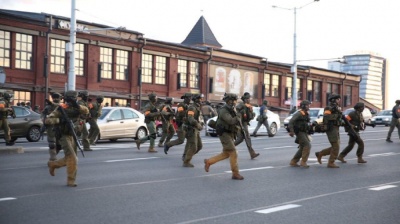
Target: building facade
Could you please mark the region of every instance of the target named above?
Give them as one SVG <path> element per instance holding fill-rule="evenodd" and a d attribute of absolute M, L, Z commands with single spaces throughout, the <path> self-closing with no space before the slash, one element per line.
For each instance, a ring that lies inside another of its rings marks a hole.
<path fill-rule="evenodd" d="M 359 93 L 360 97 L 373 105 L 380 110 L 388 107 L 388 84 L 387 63 L 385 58 L 380 57 L 375 54 L 369 53 L 360 53 L 362 54 L 348 55 L 343 57 L 346 63 L 342 64 L 339 64 L 335 62 L 329 62 L 329 69 L 360 76 L 361 80 L 359 88 Z"/>
<path fill-rule="evenodd" d="M 134 108 L 138 109 L 148 100 L 147 95 L 153 91 L 160 97 L 172 97 L 178 100 L 185 92 L 203 93 L 209 101 L 216 103 L 221 102 L 224 93 L 229 92 L 241 95 L 245 92 L 252 94 L 252 104 L 261 104 L 264 99 L 268 100 L 271 108 L 287 112 L 290 106 L 293 82 L 297 81 L 298 101 L 307 99 L 312 102 L 311 107 L 325 107 L 328 96 L 334 93 L 343 95 L 346 99 L 343 108 L 350 107 L 358 101 L 360 76 L 308 66 L 298 66 L 297 80 L 293 80 L 293 74 L 290 70 L 291 65 L 277 62 L 269 62 L 263 57 L 226 50 L 215 40 L 199 42 L 188 36 L 183 43 L 172 43 L 146 38 L 141 32 L 126 30 L 110 30 L 111 27 L 77 20 L 77 28 L 75 50 L 75 86 L 77 91 L 88 90 L 91 98 L 103 94 L 106 103 L 123 106 L 129 104 Z M 64 92 L 68 82 L 69 60 L 69 18 L 41 13 L 22 12 L 9 10 L 0 10 L 0 64 L 6 75 L 6 79 L 1 88 L 14 94 L 13 104 L 29 101 L 34 105 L 44 106 L 45 100 L 51 92 Z M 201 19 L 207 25 L 199 28 L 203 33 L 194 32 L 194 34 L 211 37 L 209 27 L 202 16 Z M 198 38 L 203 40 L 208 38 Z"/>

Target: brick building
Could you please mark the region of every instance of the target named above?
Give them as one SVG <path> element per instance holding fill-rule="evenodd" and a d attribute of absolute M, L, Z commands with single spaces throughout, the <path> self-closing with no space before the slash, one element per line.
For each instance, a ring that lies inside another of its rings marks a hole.
<path fill-rule="evenodd" d="M 154 91 L 161 97 L 173 97 L 178 100 L 184 92 L 203 93 L 210 102 L 221 102 L 224 92 L 233 92 L 241 95 L 245 92 L 251 92 L 253 104 L 260 104 L 263 99 L 268 99 L 270 107 L 276 110 L 287 111 L 290 105 L 293 77 L 290 64 L 267 61 L 264 57 L 225 50 L 214 36 L 204 17 L 200 17 L 186 39 L 180 44 L 145 38 L 141 32 L 126 30 L 111 30 L 112 27 L 77 20 L 75 59 L 76 90 L 89 90 L 90 96 L 103 95 L 110 105 L 124 105 L 128 104 L 137 109 L 147 101 L 147 94 Z M 0 9 L 0 66 L 6 74 L 5 84 L 0 84 L 3 91 L 12 91 L 14 95 L 14 102 L 31 101 L 33 105 L 39 105 L 43 108 L 44 100 L 51 91 L 64 92 L 68 81 L 68 47 L 70 29 L 69 18 L 41 13 L 34 13 Z M 359 101 L 358 97 L 360 77 L 330 70 L 299 65 L 297 84 L 299 101 L 305 99 L 312 101 L 311 107 L 322 107 L 326 105 L 328 94 L 337 93 L 343 96 L 343 107 L 347 109 Z"/>

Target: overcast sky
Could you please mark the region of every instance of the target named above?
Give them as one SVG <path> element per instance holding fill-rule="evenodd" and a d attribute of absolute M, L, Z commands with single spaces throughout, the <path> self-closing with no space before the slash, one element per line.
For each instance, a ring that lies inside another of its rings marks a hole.
<path fill-rule="evenodd" d="M 310 4 L 313 0 L 160 0 L 114 0 L 110 1 L 86 0 L 76 0 L 77 12 L 77 19 L 113 26 L 124 26 L 128 29 L 144 33 L 145 37 L 169 42 L 180 43 L 184 40 L 202 14 L 203 15 L 223 49 L 250 54 L 267 58 L 271 61 L 293 63 L 294 10 L 288 10 L 272 8 L 272 5 L 290 9 L 297 8 L 297 60 L 337 58 L 346 55 L 362 52 L 372 52 L 388 59 L 390 77 L 390 108 L 396 99 L 400 99 L 398 88 L 400 81 L 400 33 L 398 29 L 400 18 L 400 1 L 396 0 L 323 0 Z M 71 0 L 1 0 L 0 8 L 34 12 L 43 12 L 67 17 L 71 16 Z M 327 68 L 327 61 L 315 61 L 299 62 L 299 64 Z"/>

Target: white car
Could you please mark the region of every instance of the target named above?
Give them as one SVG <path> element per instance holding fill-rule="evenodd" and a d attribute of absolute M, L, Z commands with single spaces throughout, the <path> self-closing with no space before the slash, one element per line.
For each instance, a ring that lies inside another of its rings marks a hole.
<path fill-rule="evenodd" d="M 109 139 L 111 141 L 116 141 L 122 138 L 131 138 L 135 139 L 145 137 L 148 132 L 146 125 L 144 121 L 145 118 L 143 114 L 136 110 L 131 108 L 123 107 L 104 107 L 102 110 L 102 115 L 98 118 L 97 123 L 99 127 L 100 131 L 99 135 L 95 142 L 99 140 Z M 88 130 L 90 129 L 89 123 L 86 123 Z"/>
<path fill-rule="evenodd" d="M 267 111 L 268 121 L 268 122 L 272 136 L 271 137 L 276 135 L 280 128 L 280 120 L 279 115 L 269 110 Z M 258 122 L 256 119 L 258 116 L 260 111 L 260 107 L 253 107 L 253 111 L 256 113 L 255 118 L 250 121 L 250 125 L 248 128 L 250 134 L 252 134 L 257 126 Z M 208 126 L 209 121 L 213 120 L 216 121 L 218 117 L 219 116 L 215 116 L 215 117 L 209 119 L 206 126 L 207 132 L 211 135 L 209 136 L 217 137 L 216 130 Z M 262 125 L 257 132 L 257 135 L 263 134 L 268 135 L 268 133 L 264 125 Z"/>

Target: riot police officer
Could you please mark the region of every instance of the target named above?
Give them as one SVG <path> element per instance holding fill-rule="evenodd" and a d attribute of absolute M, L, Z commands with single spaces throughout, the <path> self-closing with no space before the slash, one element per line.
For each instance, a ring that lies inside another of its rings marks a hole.
<path fill-rule="evenodd" d="M 319 163 L 322 164 L 321 159 L 323 156 L 330 155 L 327 166 L 329 168 L 340 168 L 335 163 L 335 161 L 338 156 L 339 151 L 340 147 L 340 141 L 339 128 L 342 123 L 342 113 L 341 109 L 339 105 L 341 99 L 340 95 L 334 94 L 328 98 L 329 102 L 328 106 L 324 108 L 323 122 L 326 127 L 326 134 L 331 145 L 331 147 L 327 148 L 315 153 L 316 156 Z"/>
<path fill-rule="evenodd" d="M 208 172 L 211 165 L 228 158 L 230 159 L 230 164 L 232 172 L 232 179 L 237 180 L 242 180 L 245 178 L 239 174 L 239 169 L 237 159 L 238 155 L 234 144 L 234 140 L 237 134 L 238 126 L 241 118 L 237 114 L 235 107 L 238 99 L 237 94 L 225 93 L 223 100 L 227 103 L 218 111 L 218 118 L 216 122 L 216 129 L 220 139 L 223 149 L 222 153 L 208 159 L 204 160 L 205 165 L 204 167 L 206 172 Z"/>
<path fill-rule="evenodd" d="M 90 144 L 88 136 L 89 136 L 89 133 L 87 128 L 86 125 L 83 125 L 83 128 L 81 134 L 82 144 L 85 152 L 86 151 L 92 151 L 91 147 L 90 149 Z M 78 93 L 78 97 L 80 97 L 80 100 L 78 100 L 78 104 L 86 107 L 89 109 L 88 99 L 89 95 L 88 91 L 84 90 Z M 82 119 L 85 124 L 90 118 L 90 113 L 86 115 L 82 115 Z"/>
<path fill-rule="evenodd" d="M 171 139 L 175 133 L 175 129 L 172 123 L 173 122 L 174 112 L 171 106 L 173 103 L 173 98 L 167 97 L 164 105 L 162 105 L 161 109 L 162 127 L 163 133 L 161 138 L 160 138 L 158 146 L 160 147 L 164 147 L 164 140 L 166 145 Z"/>
<path fill-rule="evenodd" d="M 61 145 L 60 144 L 59 139 L 56 138 L 54 129 L 55 125 L 47 124 L 49 125 L 45 125 L 46 127 L 47 138 L 49 149 L 50 158 L 48 160 L 53 161 L 58 160 L 56 156 L 61 149 Z M 55 92 L 51 94 L 52 102 L 46 100 L 47 103 L 44 109 L 41 114 L 42 119 L 45 120 L 45 118 L 49 115 L 59 106 L 61 99 L 61 94 L 57 92 Z"/>
<path fill-rule="evenodd" d="M 310 122 L 309 108 L 310 102 L 305 100 L 300 103 L 300 111 L 296 113 L 292 117 L 289 122 L 289 128 L 290 130 L 289 135 L 292 137 L 296 136 L 295 142 L 299 144 L 299 148 L 290 162 L 290 166 L 296 167 L 300 166 L 297 164 L 301 157 L 300 167 L 308 168 L 307 161 L 310 153 L 311 147 L 309 133 L 311 127 L 309 122 Z"/>
<path fill-rule="evenodd" d="M 72 187 L 76 187 L 77 161 L 77 144 L 74 140 L 73 135 L 73 130 L 70 130 L 69 126 L 67 123 L 67 119 L 72 121 L 76 130 L 75 131 L 81 130 L 85 124 L 81 121 L 81 117 L 86 116 L 89 112 L 88 108 L 77 103 L 77 91 L 67 91 L 65 94 L 65 104 L 61 104 L 57 107 L 62 107 L 66 114 L 67 118 L 63 117 L 63 115 L 60 111 L 60 108 L 56 108 L 45 120 L 45 125 L 56 125 L 56 131 L 55 131 L 60 139 L 60 143 L 64 152 L 64 158 L 53 161 L 48 161 L 49 172 L 51 176 L 55 176 L 55 169 L 66 166 L 67 168 L 67 186 Z"/>
<path fill-rule="evenodd" d="M 185 124 L 186 134 L 186 138 L 185 155 L 183 163 L 183 167 L 195 167 L 191 162 L 193 155 L 198 153 L 202 148 L 202 142 L 200 136 L 200 132 L 203 128 L 204 122 L 201 111 L 201 104 L 204 98 L 204 94 L 194 94 L 192 97 L 193 104 L 189 106 L 189 107 L 186 113 L 187 118 Z"/>
<path fill-rule="evenodd" d="M 14 119 L 16 116 L 11 106 L 11 102 L 12 95 L 6 92 L 5 92 L 1 98 L 0 96 L 0 127 L 4 132 L 4 137 L 6 144 L 6 146 L 11 146 L 15 144 L 11 139 L 10 132 L 9 124 L 7 119 L 8 115 L 12 116 Z"/>
<path fill-rule="evenodd" d="M 169 148 L 174 146 L 177 145 L 183 144 L 185 139 L 186 133 L 185 128 L 184 130 L 183 125 L 186 121 L 186 114 L 188 107 L 189 107 L 192 95 L 191 93 L 186 93 L 180 98 L 183 99 L 183 102 L 179 103 L 177 109 L 175 117 L 178 128 L 177 132 L 178 138 L 174 140 L 164 144 L 164 152 L 166 155 L 169 149 Z M 185 156 L 184 152 L 182 159 L 183 160 Z"/>
<path fill-rule="evenodd" d="M 148 152 L 152 153 L 156 153 L 157 152 L 154 147 L 155 145 L 155 140 L 157 136 L 156 132 L 156 128 L 155 121 L 160 115 L 160 113 L 156 107 L 157 97 L 157 95 L 153 92 L 148 95 L 149 101 L 144 108 L 145 122 L 149 132 L 149 135 L 137 140 L 136 141 L 137 148 L 140 150 L 140 145 L 148 140 L 150 140 L 150 145 L 148 151 Z"/>
<path fill-rule="evenodd" d="M 351 128 L 356 132 L 357 136 L 352 136 L 354 135 L 349 134 L 349 139 L 347 147 L 344 149 L 342 151 L 337 159 L 343 163 L 347 162 L 344 158 L 353 148 L 356 142 L 358 146 L 356 154 L 358 158 L 358 163 L 364 163 L 368 162 L 366 161 L 362 158 L 364 151 L 364 143 L 359 133 L 360 130 L 364 130 L 365 127 L 364 120 L 362 113 L 365 107 L 363 102 L 358 102 L 354 107 L 355 110 L 350 112 L 346 117 L 347 121 L 348 120 L 352 127 Z M 346 133 L 350 127 L 345 127 Z"/>
<path fill-rule="evenodd" d="M 251 159 L 253 159 L 260 155 L 260 154 L 255 152 L 255 151 L 252 147 L 250 136 L 248 129 L 249 124 L 251 120 L 255 117 L 255 113 L 253 112 L 253 108 L 250 102 L 251 97 L 249 93 L 245 92 L 243 96 L 241 97 L 242 101 L 236 107 L 236 109 L 241 119 L 243 130 L 243 131 L 246 136 L 243 135 L 242 132 L 239 132 L 237 138 L 235 142 L 235 146 L 239 145 L 241 143 L 245 140 L 246 140 L 246 145 L 250 154 Z"/>
<path fill-rule="evenodd" d="M 100 116 L 101 116 L 102 112 L 103 105 L 102 104 L 104 100 L 104 96 L 100 95 L 96 97 L 96 100 L 97 101 L 88 103 L 90 116 L 88 122 L 90 125 L 89 134 L 88 136 L 89 142 L 91 145 L 95 145 L 95 142 L 100 132 L 99 125 L 98 127 L 97 121 Z"/>

